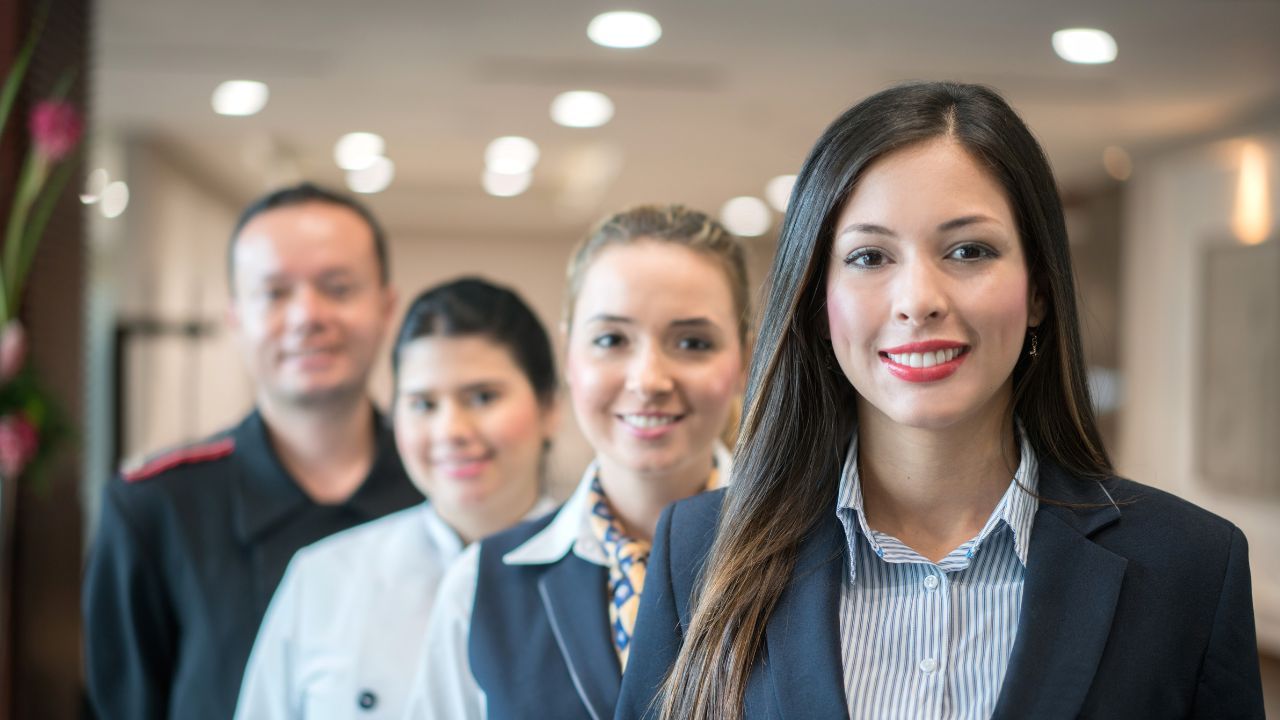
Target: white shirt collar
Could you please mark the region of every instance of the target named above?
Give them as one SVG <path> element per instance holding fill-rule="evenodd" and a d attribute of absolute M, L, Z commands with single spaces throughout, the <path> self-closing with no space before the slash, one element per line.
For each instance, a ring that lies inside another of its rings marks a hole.
<path fill-rule="evenodd" d="M 1015 418 L 1015 428 L 1019 438 L 1020 452 L 1019 465 L 1011 482 L 977 539 L 979 543 L 994 530 L 998 522 L 1002 521 L 1012 530 L 1015 553 L 1024 568 L 1027 562 L 1031 532 L 1038 506 L 1036 494 L 1038 488 L 1038 458 L 1027 437 L 1021 422 Z M 856 519 L 857 526 L 864 538 L 877 550 L 876 535 L 866 523 L 857 461 L 858 453 L 858 435 L 855 427 L 842 471 L 837 498 L 837 513 L 845 527 L 849 542 L 851 573 L 856 572 L 856 554 L 849 520 Z"/>
<path fill-rule="evenodd" d="M 592 530 L 589 521 L 588 497 L 592 482 L 598 470 L 598 460 L 593 460 L 584 473 L 574 492 L 561 508 L 554 519 L 542 530 L 503 557 L 503 563 L 510 565 L 530 565 L 549 564 L 559 561 L 571 550 L 580 558 L 597 565 L 608 566 L 605 552 Z M 713 448 L 713 459 L 719 474 L 721 487 L 726 486 L 730 482 L 732 457 L 727 448 L 717 440 Z"/>

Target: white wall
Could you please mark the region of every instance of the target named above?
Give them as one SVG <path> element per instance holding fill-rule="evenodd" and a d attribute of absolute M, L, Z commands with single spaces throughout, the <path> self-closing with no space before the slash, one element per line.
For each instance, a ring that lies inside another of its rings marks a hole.
<path fill-rule="evenodd" d="M 1280 554 L 1280 502 L 1228 496 L 1214 490 L 1198 472 L 1196 400 L 1201 373 L 1200 319 L 1206 299 L 1202 290 L 1206 249 L 1214 243 L 1232 242 L 1232 218 L 1240 159 L 1240 139 L 1247 137 L 1261 144 L 1269 160 L 1271 218 L 1280 216 L 1280 117 L 1249 133 L 1169 151 L 1137 161 L 1127 195 L 1122 287 L 1122 312 L 1125 319 L 1121 350 L 1126 387 L 1118 457 L 1119 471 L 1135 480 L 1168 490 L 1231 520 L 1243 530 L 1249 540 L 1260 645 L 1280 653 Z M 1269 242 L 1277 242 L 1274 225 Z"/>

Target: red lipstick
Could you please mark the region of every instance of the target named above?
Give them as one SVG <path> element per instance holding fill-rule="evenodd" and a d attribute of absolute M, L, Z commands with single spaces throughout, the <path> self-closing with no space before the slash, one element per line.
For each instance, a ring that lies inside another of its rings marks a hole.
<path fill-rule="evenodd" d="M 940 340 L 933 340 L 906 344 L 880 351 L 879 356 L 889 372 L 896 377 L 905 381 L 915 383 L 935 382 L 944 379 L 957 371 L 968 355 L 968 346 L 959 342 Z M 954 351 L 952 359 L 937 363 L 937 357 L 933 358 L 936 364 L 927 367 L 912 367 L 907 356 L 914 354 L 935 354 L 941 351 Z"/>

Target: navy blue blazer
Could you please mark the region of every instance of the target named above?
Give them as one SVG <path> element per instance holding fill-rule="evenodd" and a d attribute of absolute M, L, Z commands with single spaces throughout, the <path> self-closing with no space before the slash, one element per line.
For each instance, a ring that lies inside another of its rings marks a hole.
<path fill-rule="evenodd" d="M 1039 489 L 1042 497 L 1095 507 L 1074 509 L 1042 502 L 1034 520 L 1018 631 L 993 718 L 1118 718 L 1264 718 L 1246 540 L 1234 525 L 1170 494 L 1116 477 L 1104 483 L 1116 506 L 1098 483 L 1079 479 L 1046 461 L 1041 463 Z M 848 718 L 840 652 L 838 606 L 848 544 L 834 509 L 802 543 L 792 578 L 767 623 L 763 648 L 751 671 L 745 696 L 745 718 Z M 689 597 L 711 545 L 723 495 L 723 490 L 676 503 L 665 511 L 658 526 L 616 719 L 657 718 L 652 698 L 677 655 L 690 616 Z"/>
<path fill-rule="evenodd" d="M 584 560 L 570 551 L 554 563 L 542 565 L 507 565 L 501 558 L 541 531 L 558 515 L 554 513 L 548 517 L 519 525 L 481 542 L 475 600 L 467 648 L 473 676 L 485 693 L 489 720 L 505 718 L 555 718 L 559 720 L 605 720 L 612 717 L 619 693 L 621 670 L 611 637 L 607 603 L 608 568 Z"/>

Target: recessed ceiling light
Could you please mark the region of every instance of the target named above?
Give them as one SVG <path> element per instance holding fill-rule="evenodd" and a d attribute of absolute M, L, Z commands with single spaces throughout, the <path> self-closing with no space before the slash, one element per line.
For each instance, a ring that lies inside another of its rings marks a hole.
<path fill-rule="evenodd" d="M 1066 61 L 1079 64 L 1103 64 L 1113 62 L 1117 55 L 1117 44 L 1113 37 L 1105 31 L 1087 28 L 1072 28 L 1056 31 L 1052 37 L 1052 45 L 1056 53 Z"/>
<path fill-rule="evenodd" d="M 348 188 L 354 192 L 364 194 L 373 194 L 385 190 L 393 180 L 395 170 L 394 163 L 386 157 L 377 157 L 372 163 L 361 169 L 351 170 L 346 173 L 346 180 Z"/>
<path fill-rule="evenodd" d="M 342 136 L 334 146 L 334 158 L 337 165 L 344 170 L 358 170 L 369 166 L 385 153 L 385 142 L 382 137 L 374 133 L 366 132 L 353 132 Z"/>
<path fill-rule="evenodd" d="M 765 189 L 765 196 L 768 201 L 777 211 L 785 213 L 797 175 L 792 174 L 777 176 L 768 182 Z"/>
<path fill-rule="evenodd" d="M 537 164 L 540 154 L 537 145 L 530 139 L 518 136 L 504 136 L 491 141 L 485 150 L 485 166 L 495 173 L 511 175 L 529 172 Z"/>
<path fill-rule="evenodd" d="M 227 116 L 248 116 L 256 114 L 264 108 L 269 98 L 269 90 L 265 83 L 247 80 L 232 80 L 221 83 L 215 90 L 212 96 L 212 106 L 216 113 Z"/>
<path fill-rule="evenodd" d="M 100 210 L 103 216 L 109 219 L 118 217 L 124 212 L 128 205 L 130 196 L 129 189 L 126 183 L 122 181 L 115 181 L 107 184 L 102 193 L 99 205 Z"/>
<path fill-rule="evenodd" d="M 590 22 L 587 32 L 589 38 L 597 44 L 605 47 L 626 49 L 646 47 L 656 42 L 662 35 L 661 26 L 655 18 L 645 13 L 629 11 L 614 11 L 598 15 Z"/>
<path fill-rule="evenodd" d="M 572 91 L 559 94 L 553 101 L 550 110 L 552 120 L 565 127 L 584 128 L 599 127 L 609 122 L 614 113 L 614 106 L 611 100 L 602 93 L 590 91 Z"/>
<path fill-rule="evenodd" d="M 752 196 L 741 196 L 729 200 L 722 208 L 720 214 L 720 220 L 729 231 L 741 237 L 753 237 L 763 235 L 769 228 L 771 221 L 771 213 L 764 201 Z"/>
<path fill-rule="evenodd" d="M 530 187 L 532 179 L 532 173 L 528 171 L 517 173 L 502 173 L 487 169 L 482 176 L 482 185 L 488 194 L 499 197 L 512 197 L 522 194 Z"/>

